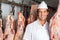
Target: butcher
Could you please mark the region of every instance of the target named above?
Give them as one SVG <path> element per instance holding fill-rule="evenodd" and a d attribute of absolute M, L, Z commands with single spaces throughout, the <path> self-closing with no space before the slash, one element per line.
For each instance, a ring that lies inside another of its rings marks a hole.
<path fill-rule="evenodd" d="M 3 36 L 2 25 L 2 19 L 0 19 L 0 40 L 3 40 Z"/>
<path fill-rule="evenodd" d="M 20 13 L 19 11 L 18 16 L 18 20 L 17 31 L 15 36 L 15 40 L 22 40 L 24 31 L 25 25 L 25 19 L 21 11 Z"/>
<path fill-rule="evenodd" d="M 13 16 L 9 15 L 8 15 L 6 19 L 6 25 L 4 33 L 4 40 L 14 40 L 15 31 L 14 30 L 14 20 Z"/>
<path fill-rule="evenodd" d="M 60 40 L 60 0 L 59 1 L 59 3 L 58 8 L 56 12 L 52 18 L 50 20 L 50 26 L 49 24 L 50 28 L 50 32 L 51 40 Z"/>
<path fill-rule="evenodd" d="M 38 16 L 37 20 L 32 23 L 27 25 L 23 38 L 23 40 L 50 40 L 48 29 L 49 28 L 48 24 L 47 19 L 49 12 L 48 11 L 48 7 L 46 3 L 44 2 L 46 1 L 42 1 L 41 4 L 38 5 L 38 9 L 37 18 Z"/>

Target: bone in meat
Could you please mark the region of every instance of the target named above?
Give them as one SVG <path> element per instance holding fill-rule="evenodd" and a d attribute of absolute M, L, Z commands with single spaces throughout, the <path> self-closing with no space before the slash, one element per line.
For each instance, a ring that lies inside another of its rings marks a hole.
<path fill-rule="evenodd" d="M 50 33 L 51 39 L 52 40 L 60 40 L 60 0 L 59 3 L 57 11 L 54 15 L 50 20 L 50 26 L 49 24 L 50 28 L 50 31 L 51 35 Z"/>
<path fill-rule="evenodd" d="M 13 23 L 14 25 L 14 20 L 13 16 L 9 15 L 8 15 L 6 19 L 6 27 L 4 33 L 4 40 L 14 40 L 14 36 L 15 32 L 13 28 L 14 27 Z"/>
<path fill-rule="evenodd" d="M 18 14 L 18 20 L 17 31 L 15 36 L 15 40 L 22 40 L 23 35 L 24 31 L 25 24 L 23 23 L 25 23 L 25 19 L 22 13 L 20 11 Z"/>

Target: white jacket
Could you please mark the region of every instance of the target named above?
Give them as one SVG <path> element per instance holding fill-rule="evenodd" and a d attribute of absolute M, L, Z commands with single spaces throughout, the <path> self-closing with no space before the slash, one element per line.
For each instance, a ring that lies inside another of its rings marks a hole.
<path fill-rule="evenodd" d="M 28 25 L 27 24 L 26 30 L 24 35 L 23 40 L 50 40 L 48 30 L 48 23 L 47 22 L 43 25 L 44 26 L 40 25 L 39 20 L 36 20 L 36 21 Z"/>

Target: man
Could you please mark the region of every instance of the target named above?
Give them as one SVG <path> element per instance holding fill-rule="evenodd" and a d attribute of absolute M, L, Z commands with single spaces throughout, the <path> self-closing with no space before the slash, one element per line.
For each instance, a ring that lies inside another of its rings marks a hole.
<path fill-rule="evenodd" d="M 38 19 L 34 22 L 28 25 L 27 26 L 23 39 L 24 40 L 50 40 L 49 37 L 48 30 L 48 26 L 47 17 L 49 13 L 47 10 L 48 10 L 47 4 L 43 1 L 42 2 L 38 7 Z"/>

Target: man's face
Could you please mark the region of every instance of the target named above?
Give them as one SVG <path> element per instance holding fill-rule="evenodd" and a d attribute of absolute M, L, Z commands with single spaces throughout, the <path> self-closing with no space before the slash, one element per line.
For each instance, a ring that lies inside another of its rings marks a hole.
<path fill-rule="evenodd" d="M 46 20 L 48 15 L 48 13 L 47 9 L 46 9 L 42 8 L 44 9 L 39 9 L 38 14 L 39 21 L 40 20 Z"/>

